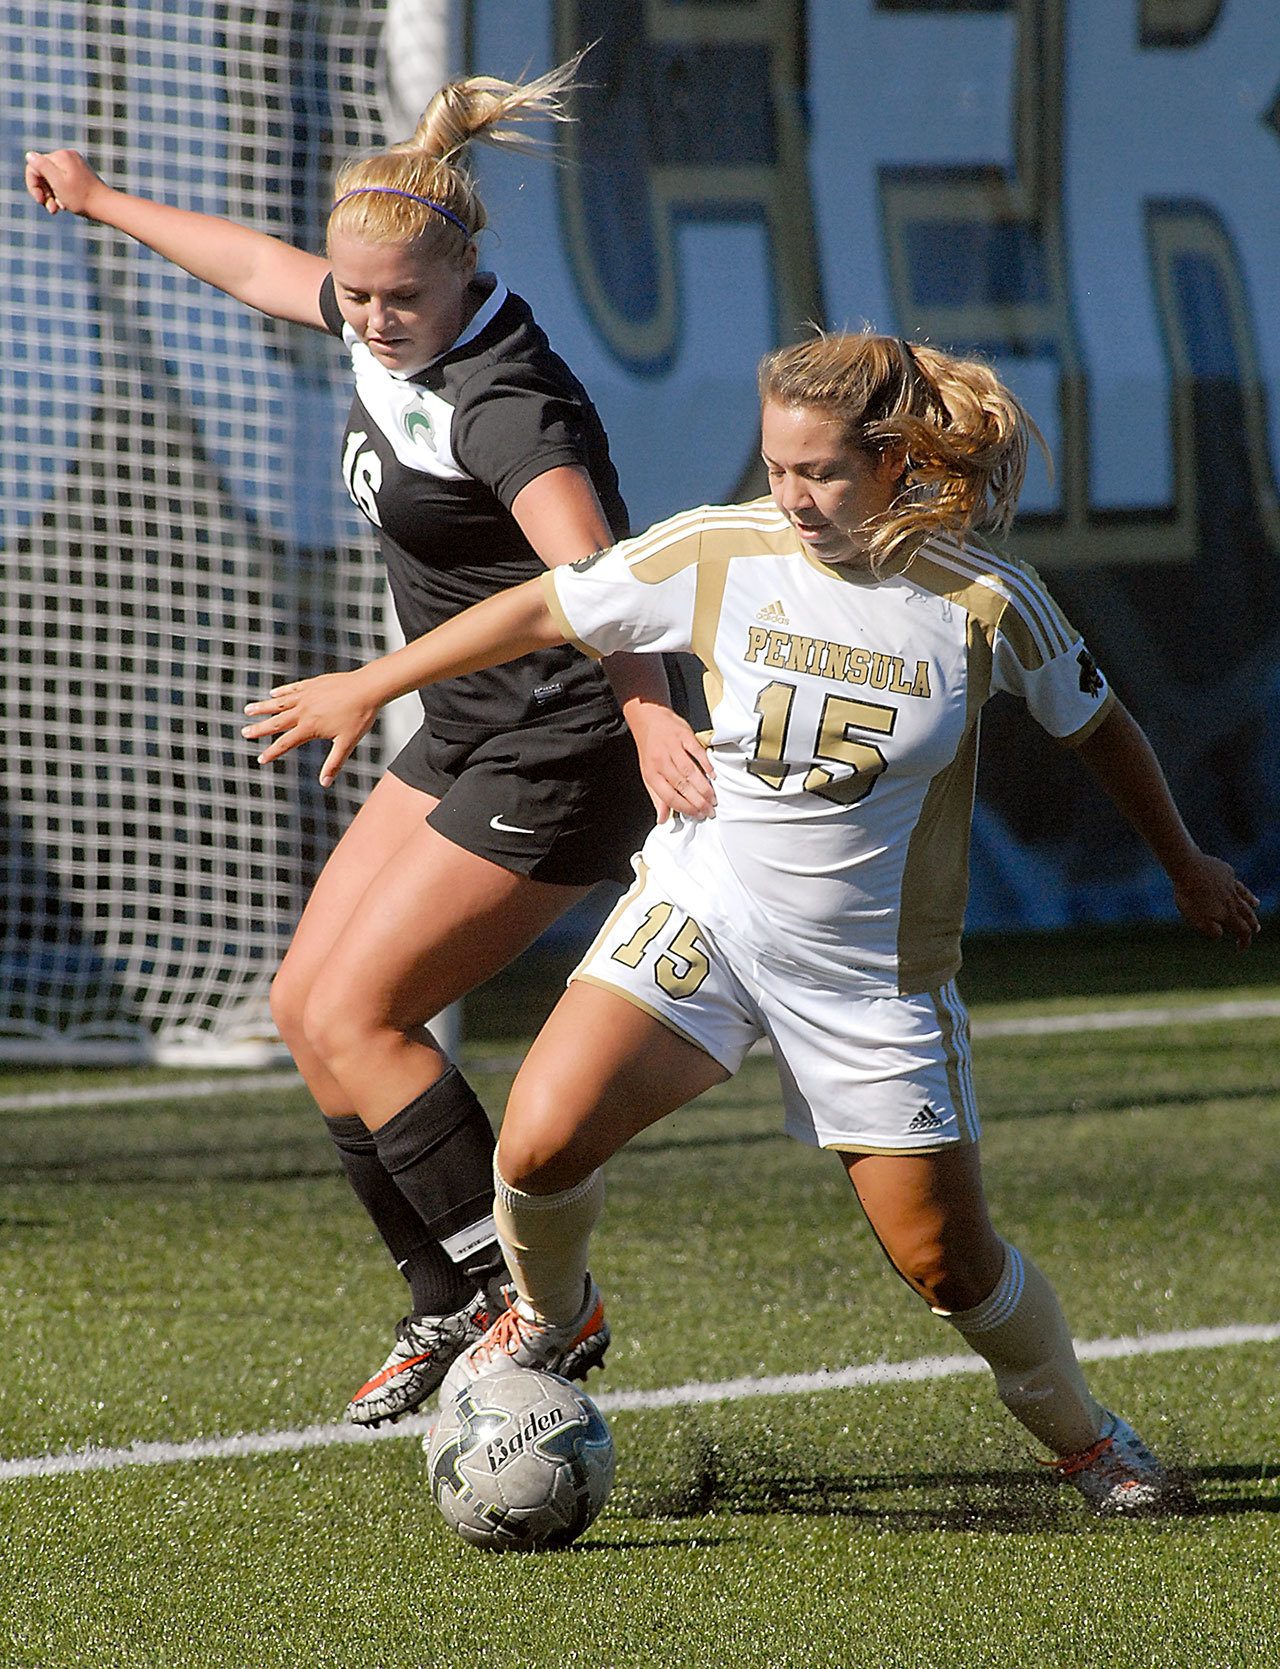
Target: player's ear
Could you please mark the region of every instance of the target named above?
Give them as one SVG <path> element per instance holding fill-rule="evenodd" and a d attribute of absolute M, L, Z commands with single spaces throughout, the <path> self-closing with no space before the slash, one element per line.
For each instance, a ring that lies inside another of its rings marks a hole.
<path fill-rule="evenodd" d="M 904 441 L 893 441 L 875 453 L 875 474 L 885 486 L 894 486 L 902 480 L 908 467 L 907 447 Z"/>

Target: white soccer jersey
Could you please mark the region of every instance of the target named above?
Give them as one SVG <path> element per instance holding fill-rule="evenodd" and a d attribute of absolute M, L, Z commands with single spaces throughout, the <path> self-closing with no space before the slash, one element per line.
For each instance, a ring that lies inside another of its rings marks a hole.
<path fill-rule="evenodd" d="M 677 818 L 655 828 L 644 849 L 645 860 L 675 901 L 725 944 L 774 968 L 823 982 L 860 973 L 909 993 L 942 985 L 959 968 L 980 709 L 996 689 L 1018 695 L 1053 736 L 1080 738 L 1102 718 L 1112 697 L 1091 656 L 1028 565 L 944 538 L 929 540 L 901 573 L 878 582 L 851 570 L 828 566 L 803 549 L 786 518 L 766 498 L 744 506 L 693 509 L 593 557 L 541 577 L 561 629 L 588 654 L 641 649 L 693 652 L 704 665 L 716 778 L 717 816 L 703 823 Z"/>

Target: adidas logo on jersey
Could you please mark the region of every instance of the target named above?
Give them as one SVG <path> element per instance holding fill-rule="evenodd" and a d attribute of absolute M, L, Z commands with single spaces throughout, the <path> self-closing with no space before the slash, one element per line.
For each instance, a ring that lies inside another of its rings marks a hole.
<path fill-rule="evenodd" d="M 762 621 L 780 625 L 789 625 L 789 619 L 780 600 L 762 606 L 757 612 L 755 618 Z"/>
<path fill-rule="evenodd" d="M 943 1127 L 943 1121 L 927 1102 L 926 1102 L 914 1116 L 907 1126 L 907 1133 L 917 1133 L 929 1131 L 940 1131 Z"/>

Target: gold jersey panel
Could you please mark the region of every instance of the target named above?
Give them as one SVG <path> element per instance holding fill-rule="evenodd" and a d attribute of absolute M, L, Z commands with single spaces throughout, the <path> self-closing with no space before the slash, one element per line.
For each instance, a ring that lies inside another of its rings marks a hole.
<path fill-rule="evenodd" d="M 974 547 L 934 539 L 898 574 L 880 581 L 823 564 L 801 548 L 786 518 L 764 499 L 749 505 L 692 510 L 542 581 L 558 621 L 577 644 L 595 653 L 642 649 L 691 651 L 704 663 L 718 814 L 703 824 L 676 818 L 654 829 L 644 859 L 676 900 L 744 956 L 813 981 L 863 979 L 914 992 L 942 984 L 957 970 L 966 891 L 979 710 L 995 688 L 1017 693 L 1051 734 L 1068 737 L 1096 723 L 1108 701 L 1105 681 L 1032 570 Z"/>

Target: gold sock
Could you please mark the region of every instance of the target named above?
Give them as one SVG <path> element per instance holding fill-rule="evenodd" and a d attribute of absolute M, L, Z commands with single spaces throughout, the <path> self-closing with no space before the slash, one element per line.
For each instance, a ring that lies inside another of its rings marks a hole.
<path fill-rule="evenodd" d="M 520 1299 L 541 1319 L 562 1325 L 574 1319 L 582 1309 L 587 1272 L 590 1235 L 603 1207 L 604 1173 L 598 1168 L 579 1185 L 551 1195 L 530 1195 L 508 1185 L 494 1166 L 495 1193 L 494 1216 L 500 1243 Z"/>
<path fill-rule="evenodd" d="M 1000 1398 L 1016 1419 L 1058 1456 L 1077 1453 L 1096 1441 L 1106 1413 L 1088 1390 L 1074 1351 L 1071 1335 L 1055 1292 L 1039 1268 L 1006 1243 L 1004 1268 L 995 1289 L 981 1304 L 962 1312 L 938 1311 L 993 1368 Z"/>

